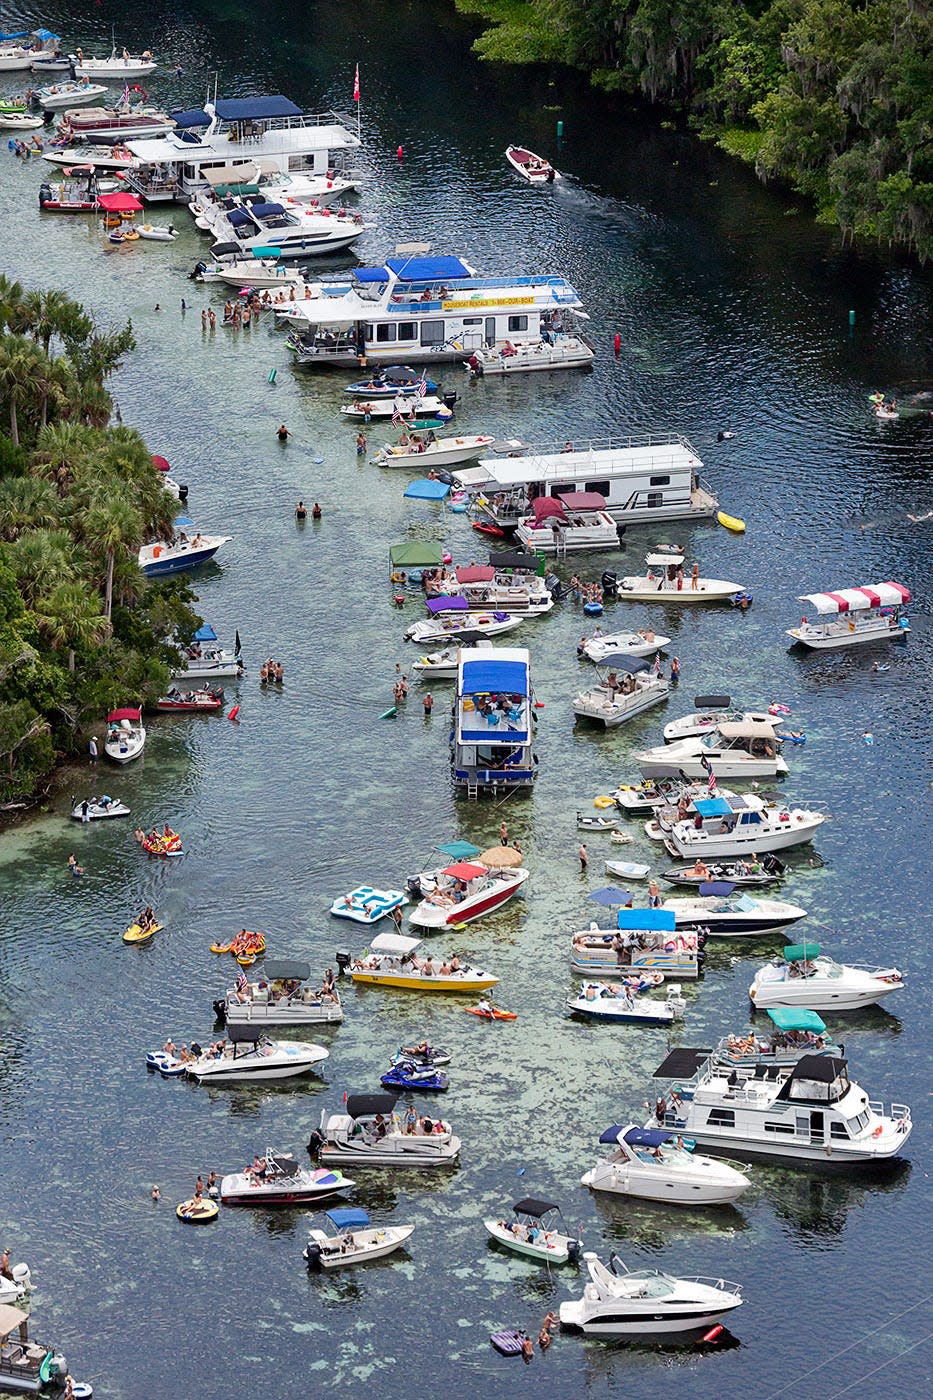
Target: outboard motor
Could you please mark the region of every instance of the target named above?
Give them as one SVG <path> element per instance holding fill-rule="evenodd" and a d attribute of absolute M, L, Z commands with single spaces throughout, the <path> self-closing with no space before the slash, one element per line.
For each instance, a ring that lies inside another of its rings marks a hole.
<path fill-rule="evenodd" d="M 309 1241 L 304 1251 L 304 1254 L 309 1268 L 321 1268 L 321 1248 L 318 1243 Z"/>
<path fill-rule="evenodd" d="M 620 548 L 624 548 L 624 538 L 626 533 L 627 527 L 624 522 L 618 522 L 616 526 L 616 531 L 619 542 Z"/>
<path fill-rule="evenodd" d="M 421 884 L 418 876 L 413 876 L 408 878 L 406 885 L 408 892 L 415 897 L 420 897 L 421 893 Z"/>
<path fill-rule="evenodd" d="M 180 501 L 185 502 L 188 500 L 189 492 L 189 487 L 185 484 L 178 484 L 178 495 Z"/>
<path fill-rule="evenodd" d="M 565 590 L 559 577 L 552 572 L 547 572 L 544 579 L 545 586 L 555 602 L 559 602 L 564 595 Z"/>
<path fill-rule="evenodd" d="M 338 970 L 338 976 L 344 976 L 351 963 L 351 956 L 348 950 L 342 949 L 338 949 L 335 953 L 335 960 Z"/>
<path fill-rule="evenodd" d="M 196 1057 L 200 1057 L 203 1053 L 203 1047 L 198 1042 L 192 1041 L 191 1046 L 191 1053 Z"/>
<path fill-rule="evenodd" d="M 604 570 L 601 576 L 601 585 L 604 599 L 616 599 L 618 595 L 618 580 L 616 572 L 611 570 Z"/>
<path fill-rule="evenodd" d="M 306 1148 L 309 1156 L 313 1159 L 318 1155 L 326 1140 L 324 1136 L 319 1129 L 312 1129 Z"/>
<path fill-rule="evenodd" d="M 207 264 L 203 261 L 198 261 L 189 275 L 189 280 L 195 280 L 205 272 L 207 268 Z"/>
<path fill-rule="evenodd" d="M 38 192 L 39 208 L 43 208 L 46 202 L 51 202 L 53 198 L 51 187 L 48 183 L 41 183 Z"/>
<path fill-rule="evenodd" d="M 575 1239 L 569 1239 L 567 1248 L 568 1260 L 573 1263 L 579 1262 L 581 1252 L 580 1245 L 580 1241 Z"/>
<path fill-rule="evenodd" d="M 451 391 L 444 394 L 442 400 L 444 404 L 447 408 L 452 410 L 457 402 L 459 397 L 456 391 Z"/>
<path fill-rule="evenodd" d="M 26 1292 L 30 1291 L 32 1287 L 32 1283 L 31 1274 L 28 1266 L 24 1263 L 20 1263 L 13 1266 L 11 1270 L 12 1280 L 19 1288 Z"/>
<path fill-rule="evenodd" d="M 213 1002 L 213 1007 L 216 1021 L 221 1024 L 225 1023 L 226 1017 L 226 1004 L 224 999 L 218 999 Z"/>

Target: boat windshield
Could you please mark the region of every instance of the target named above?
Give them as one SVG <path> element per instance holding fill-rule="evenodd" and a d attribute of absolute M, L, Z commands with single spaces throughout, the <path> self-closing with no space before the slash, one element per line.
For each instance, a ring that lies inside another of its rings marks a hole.
<path fill-rule="evenodd" d="M 625 1274 L 623 1281 L 628 1289 L 641 1296 L 654 1297 L 666 1297 L 675 1291 L 676 1281 L 667 1275 L 655 1270 L 643 1270 Z"/>

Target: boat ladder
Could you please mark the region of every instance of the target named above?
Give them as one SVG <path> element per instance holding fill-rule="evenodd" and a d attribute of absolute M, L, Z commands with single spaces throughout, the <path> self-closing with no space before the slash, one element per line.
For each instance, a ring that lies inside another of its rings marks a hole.
<path fill-rule="evenodd" d="M 476 775 L 469 775 L 467 783 L 467 798 L 474 799 L 478 798 L 479 786 Z"/>

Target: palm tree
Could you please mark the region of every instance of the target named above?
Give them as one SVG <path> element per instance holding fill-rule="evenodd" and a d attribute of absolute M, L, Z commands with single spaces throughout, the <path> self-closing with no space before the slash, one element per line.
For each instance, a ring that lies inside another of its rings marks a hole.
<path fill-rule="evenodd" d="M 46 425 L 40 430 L 33 459 L 35 466 L 43 469 L 42 474 L 55 483 L 60 496 L 64 497 L 75 477 L 77 469 L 88 460 L 95 448 L 95 433 L 85 425 L 74 421 L 62 421 Z"/>
<path fill-rule="evenodd" d="M 12 281 L 0 272 L 0 327 L 8 327 L 18 320 L 24 297 L 22 285 L 17 281 Z"/>
<path fill-rule="evenodd" d="M 0 480 L 0 539 L 14 541 L 24 532 L 53 526 L 57 519 L 57 504 L 55 496 L 48 483 L 31 477 L 14 477 Z"/>
<path fill-rule="evenodd" d="M 81 307 L 65 292 L 55 289 L 29 290 L 22 299 L 16 320 L 17 324 L 29 333 L 48 356 L 51 340 L 56 333 L 61 339 L 74 332 L 76 316 L 84 314 Z"/>
<path fill-rule="evenodd" d="M 104 615 L 109 623 L 112 614 L 113 582 L 115 556 L 118 551 L 122 554 L 139 548 L 143 531 L 142 519 L 138 511 L 125 500 L 119 497 L 107 498 L 99 496 L 85 513 L 82 522 L 82 532 L 92 553 L 103 550 L 106 556 L 106 566 Z"/>
<path fill-rule="evenodd" d="M 6 559 L 14 573 L 25 604 L 31 608 L 41 592 L 50 592 L 60 584 L 71 581 L 75 575 L 74 543 L 69 533 L 62 529 L 38 529 L 22 535 L 6 552 Z"/>
<path fill-rule="evenodd" d="M 40 626 L 49 637 L 53 648 L 68 647 L 68 671 L 74 673 L 76 648 L 103 641 L 110 634 L 110 622 L 99 612 L 99 600 L 85 582 L 62 582 L 37 604 L 36 611 Z"/>
<path fill-rule="evenodd" d="M 0 341 L 0 385 L 7 399 L 10 417 L 10 438 L 15 446 L 19 446 L 18 407 L 23 393 L 34 381 L 37 363 L 36 353 L 28 342 L 17 336 L 4 336 Z"/>

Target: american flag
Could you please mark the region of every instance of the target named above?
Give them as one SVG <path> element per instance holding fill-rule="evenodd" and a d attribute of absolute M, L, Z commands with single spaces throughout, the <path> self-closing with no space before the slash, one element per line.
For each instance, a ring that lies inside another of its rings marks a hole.
<path fill-rule="evenodd" d="M 426 378 L 423 376 L 417 385 L 417 393 L 422 398 L 426 396 L 428 387 Z"/>
<path fill-rule="evenodd" d="M 716 789 L 718 785 L 715 773 L 710 768 L 707 785 L 708 793 L 713 793 Z"/>
<path fill-rule="evenodd" d="M 360 100 L 360 89 L 359 66 L 357 62 L 356 66 L 353 93 L 353 100 L 358 103 Z"/>
<path fill-rule="evenodd" d="M 128 84 L 125 84 L 121 99 L 122 105 L 128 106 L 130 102 L 130 89 Z"/>

